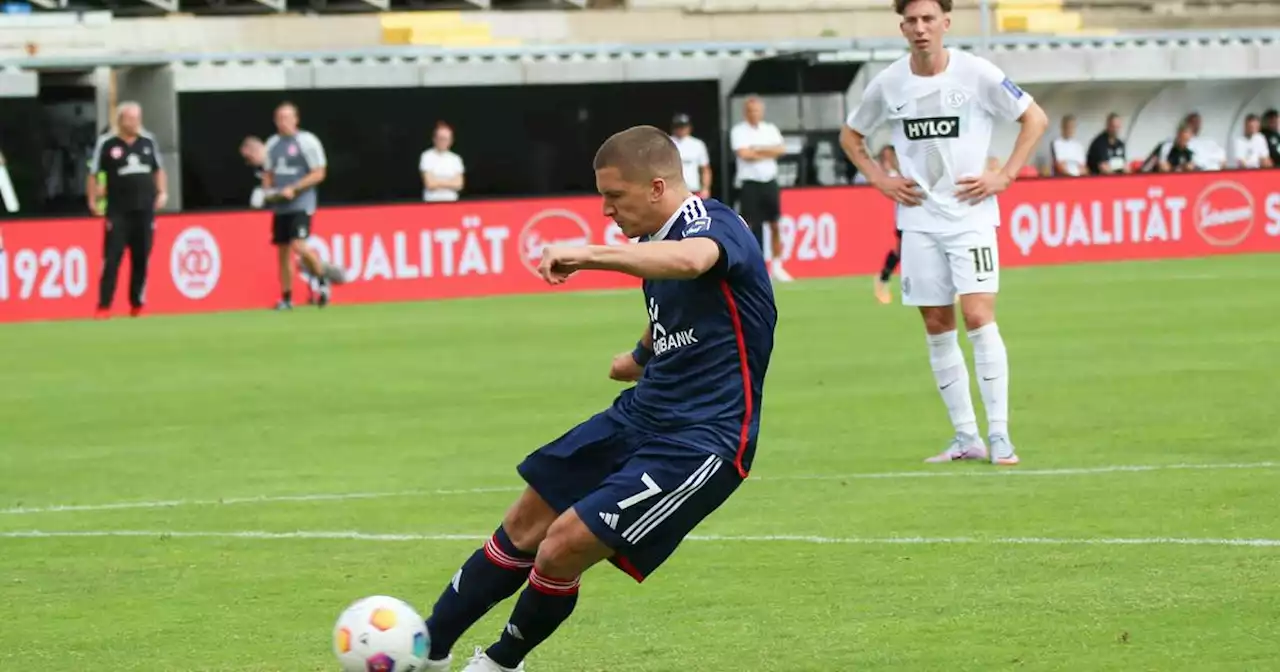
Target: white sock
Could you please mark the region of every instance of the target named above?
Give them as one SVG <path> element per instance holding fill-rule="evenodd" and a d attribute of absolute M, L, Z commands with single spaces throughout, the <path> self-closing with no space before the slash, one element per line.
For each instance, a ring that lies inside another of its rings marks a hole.
<path fill-rule="evenodd" d="M 959 345 L 957 332 L 953 330 L 942 334 L 927 336 L 931 367 L 941 395 L 946 406 L 951 420 L 957 432 L 969 435 L 977 435 L 977 422 L 969 385 L 969 376 L 963 353 Z"/>
<path fill-rule="evenodd" d="M 996 323 L 993 322 L 967 333 L 974 349 L 975 371 L 979 379 L 978 384 L 988 419 L 989 434 L 997 434 L 1008 435 L 1008 396 L 1009 374 L 1006 348 Z"/>

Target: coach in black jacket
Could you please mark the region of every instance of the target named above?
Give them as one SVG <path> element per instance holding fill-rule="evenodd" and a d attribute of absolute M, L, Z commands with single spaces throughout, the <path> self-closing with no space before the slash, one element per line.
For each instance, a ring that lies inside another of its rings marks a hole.
<path fill-rule="evenodd" d="M 100 136 L 94 150 L 88 178 L 87 196 L 90 210 L 97 215 L 106 217 L 104 240 L 104 262 L 99 291 L 98 318 L 107 318 L 114 297 L 119 268 L 125 248 L 129 249 L 131 266 L 130 293 L 131 315 L 140 315 L 144 302 L 148 263 L 153 237 L 155 214 L 166 203 L 166 179 L 158 145 L 153 137 L 142 130 L 142 112 L 138 103 L 124 102 L 117 107 L 117 131 Z M 104 190 L 108 196 L 104 213 L 100 204 Z M 99 173 L 105 178 L 105 184 L 99 184 Z"/>

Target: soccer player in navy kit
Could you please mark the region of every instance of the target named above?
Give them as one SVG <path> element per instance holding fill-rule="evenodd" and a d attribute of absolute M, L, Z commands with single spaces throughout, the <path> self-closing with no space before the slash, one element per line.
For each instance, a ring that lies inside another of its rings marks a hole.
<path fill-rule="evenodd" d="M 499 640 L 473 657 L 463 672 L 507 672 L 524 669 L 523 659 L 569 617 L 576 605 L 580 577 L 587 569 L 606 559 L 640 583 L 672 554 L 683 539 L 734 492 L 750 470 L 759 429 L 763 384 L 771 354 L 777 315 L 770 280 L 758 242 L 740 216 L 722 203 L 693 196 L 683 181 L 679 151 L 664 131 L 643 125 L 615 134 L 600 147 L 594 162 L 598 190 L 604 198 L 604 213 L 640 244 L 544 248 L 539 273 L 553 286 L 569 281 L 575 273 L 593 270 L 615 271 L 642 278 L 648 325 L 634 351 L 615 357 L 609 376 L 638 384 L 620 393 L 613 405 L 528 456 L 517 469 L 528 485 L 490 540 L 469 558 L 440 597 L 426 623 L 432 640 L 427 672 L 449 671 L 451 649 L 460 636 L 492 607 L 525 587 Z"/>

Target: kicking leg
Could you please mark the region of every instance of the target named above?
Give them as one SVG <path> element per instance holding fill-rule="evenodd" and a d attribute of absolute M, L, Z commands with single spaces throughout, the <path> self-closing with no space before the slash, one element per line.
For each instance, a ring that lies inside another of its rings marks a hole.
<path fill-rule="evenodd" d="M 613 555 L 614 551 L 597 538 L 579 517 L 575 509 L 569 509 L 552 524 L 538 549 L 533 569 L 528 576 L 528 585 L 520 595 L 506 627 L 498 641 L 474 659 L 464 672 L 503 672 L 522 669 L 522 661 L 534 648 L 549 638 L 572 613 L 578 600 L 580 577 L 590 567 Z"/>
<path fill-rule="evenodd" d="M 554 510 L 531 488 L 526 490 L 506 514 L 503 523 L 485 545 L 473 553 L 454 576 L 437 601 L 426 623 L 431 642 L 429 670 L 448 670 L 451 650 L 456 641 L 477 621 L 494 606 L 510 597 L 529 579 L 535 555 L 557 516 Z"/>

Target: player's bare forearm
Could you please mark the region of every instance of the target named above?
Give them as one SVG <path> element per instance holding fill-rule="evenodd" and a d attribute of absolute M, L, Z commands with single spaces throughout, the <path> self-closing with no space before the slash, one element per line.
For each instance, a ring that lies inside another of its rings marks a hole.
<path fill-rule="evenodd" d="M 744 148 L 742 149 L 736 150 L 736 156 L 747 161 L 753 161 L 765 158 L 757 151 L 753 148 Z"/>
<path fill-rule="evenodd" d="M 713 174 L 710 166 L 703 166 L 701 169 L 701 188 L 707 192 L 711 192 Z"/>
<path fill-rule="evenodd" d="M 162 169 L 156 171 L 154 178 L 155 182 L 155 186 L 158 194 L 167 194 L 167 173 Z"/>
<path fill-rule="evenodd" d="M 1012 182 L 1031 157 L 1049 125 L 1048 117 L 1038 103 L 1033 102 L 1019 119 L 1021 126 L 1014 148 L 1001 172 Z"/>
<path fill-rule="evenodd" d="M 845 125 L 841 130 L 839 138 L 840 145 L 848 159 L 854 164 L 860 174 L 865 175 L 869 184 L 876 184 L 886 176 L 876 161 L 872 159 L 867 150 L 864 136 Z"/>
<path fill-rule="evenodd" d="M 720 249 L 714 241 L 707 238 L 691 238 L 679 241 L 661 241 L 630 245 L 595 245 L 582 248 L 578 259 L 565 264 L 577 270 L 609 270 L 624 273 L 646 279 L 692 279 L 701 276 L 713 267 L 719 259 Z"/>
<path fill-rule="evenodd" d="M 87 179 L 86 194 L 88 207 L 91 212 L 97 212 L 97 202 L 101 197 L 101 193 L 96 174 L 90 174 Z"/>

